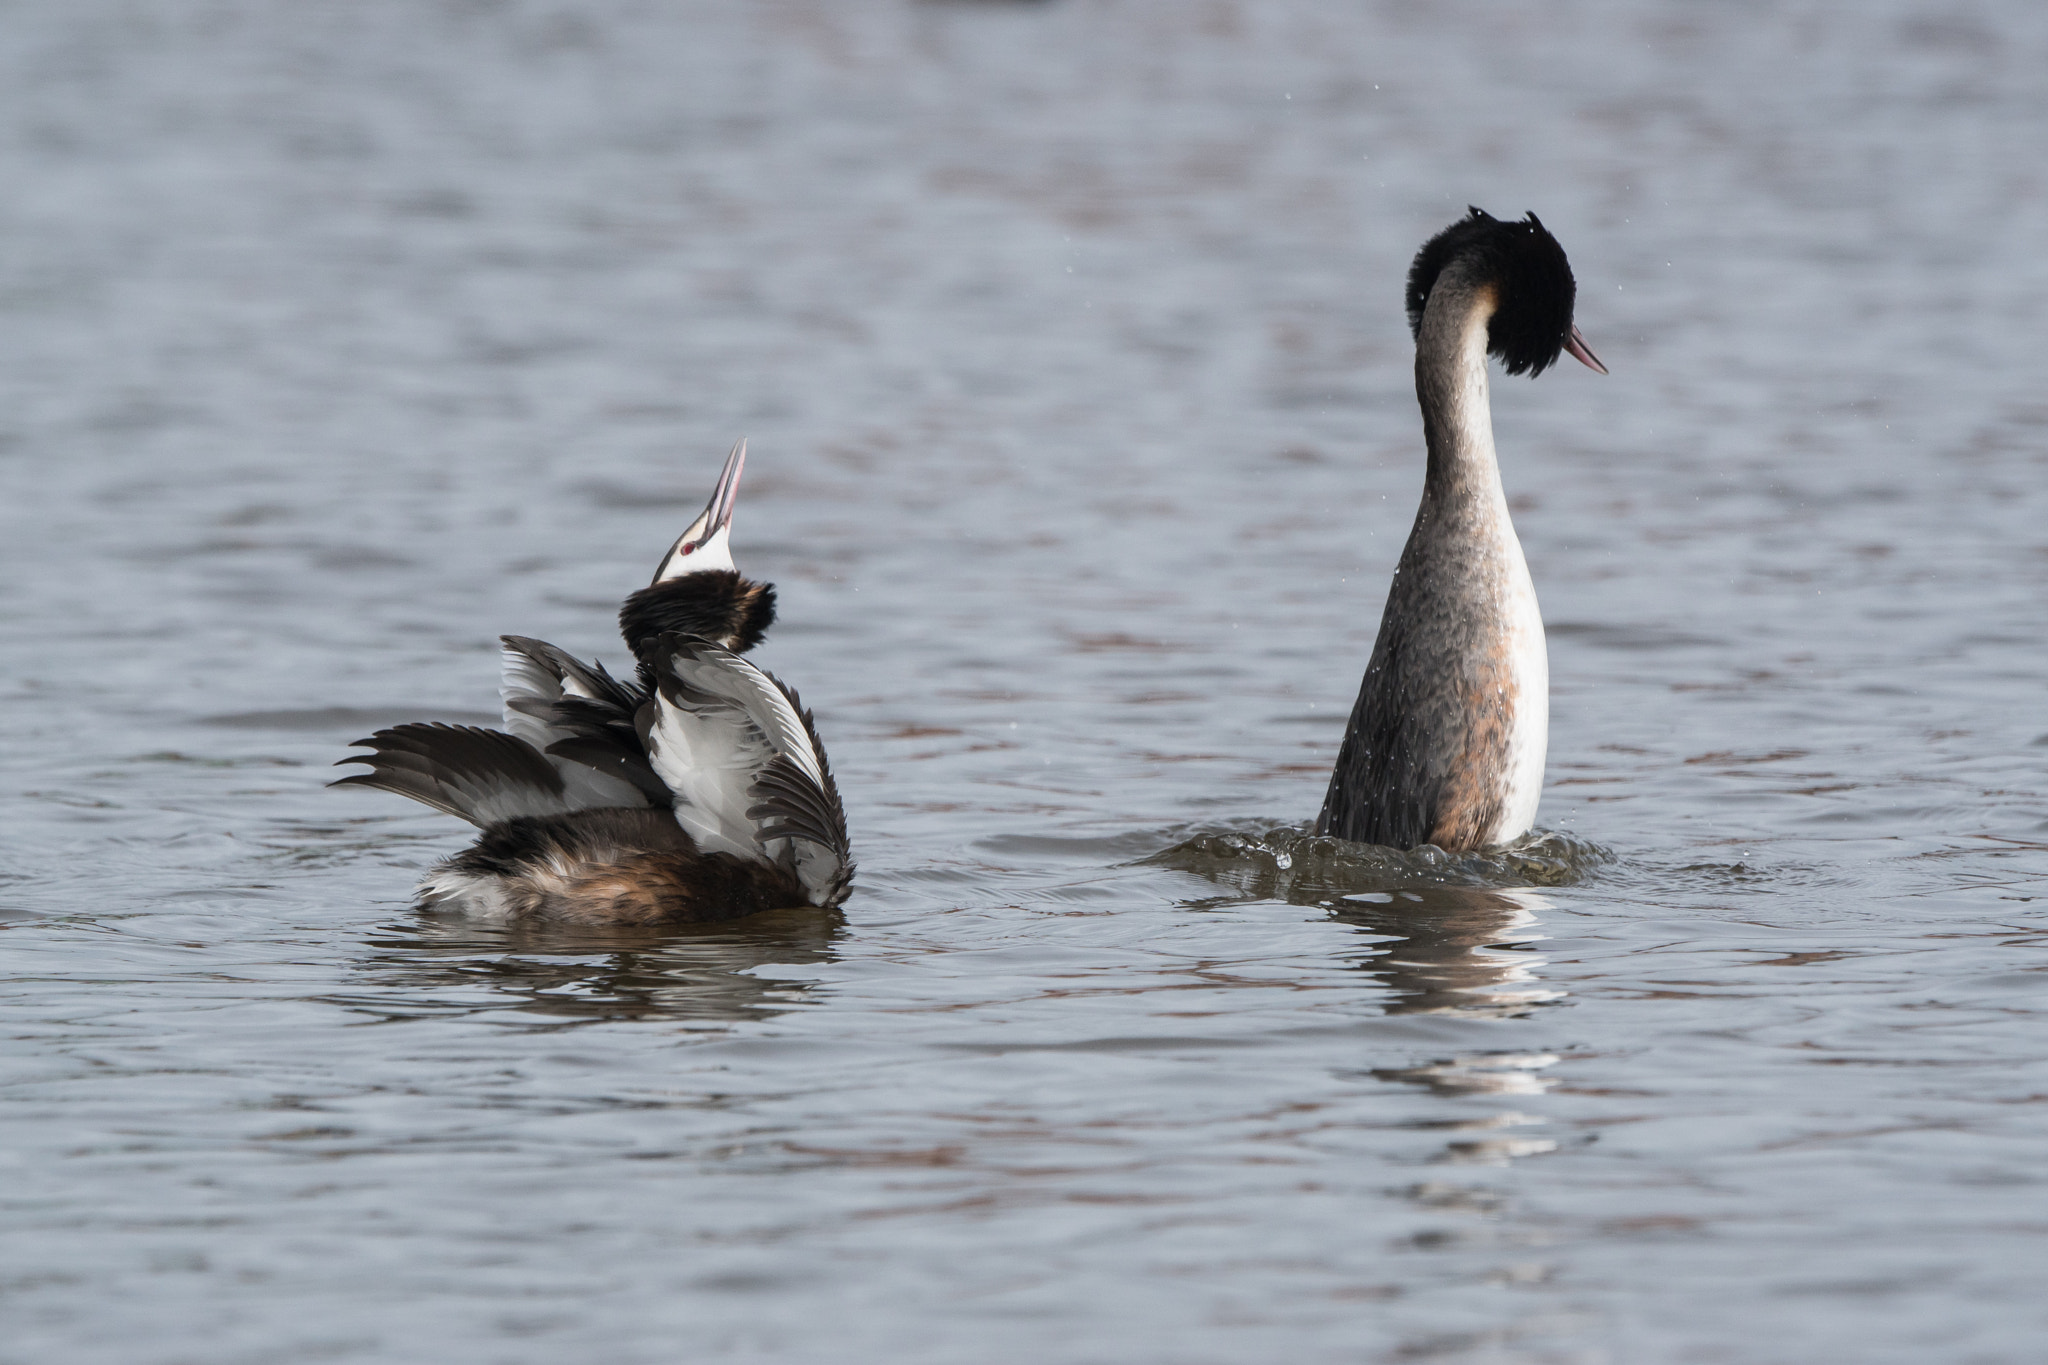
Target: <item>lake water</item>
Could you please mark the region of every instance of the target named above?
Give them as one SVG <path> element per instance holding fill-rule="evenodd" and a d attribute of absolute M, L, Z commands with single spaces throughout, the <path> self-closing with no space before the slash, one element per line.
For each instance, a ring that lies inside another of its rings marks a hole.
<path fill-rule="evenodd" d="M 0 1077 L 0 1362 L 878 1362 L 1253 1363 L 2035 1362 L 2048 1353 L 2048 712 L 2042 691 L 2048 544 L 2048 8 L 2028 3 L 1797 4 L 787 0 L 157 5 L 23 0 L 0 9 L 0 848 L 5 1047 Z M 753 446 L 734 537 L 741 567 L 779 584 L 783 619 L 761 655 L 815 706 L 850 812 L 861 875 L 842 916 L 790 913 L 710 932 L 569 935 L 422 919 L 409 888 L 465 827 L 393 796 L 323 789 L 351 739 L 397 719 L 490 720 L 501 631 L 620 661 L 610 616 L 697 508 L 738 435 Z M 1411 253 L 1468 204 L 1542 215 L 1573 257 L 1582 330 L 1614 372 L 1495 381 L 1503 470 L 1548 622 L 1554 699 L 1543 841 L 1518 859 L 1336 858 L 1288 832 L 1315 813 L 1421 482 L 1401 283 Z"/>

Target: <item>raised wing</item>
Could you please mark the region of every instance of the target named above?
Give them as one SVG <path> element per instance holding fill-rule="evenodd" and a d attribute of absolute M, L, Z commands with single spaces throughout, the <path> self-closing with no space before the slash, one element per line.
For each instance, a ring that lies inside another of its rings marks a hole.
<path fill-rule="evenodd" d="M 843 900 L 853 871 L 843 809 L 814 725 L 794 694 L 776 679 L 730 651 L 695 636 L 666 635 L 650 651 L 656 685 L 654 704 L 643 712 L 643 741 L 652 767 L 675 795 L 674 817 L 705 851 L 721 851 L 787 868 L 797 877 L 814 904 L 829 906 Z"/>
<path fill-rule="evenodd" d="M 647 699 L 639 688 L 612 678 L 600 665 L 586 665 L 553 645 L 524 637 L 504 636 L 502 689 L 506 730 L 546 756 L 560 776 L 572 808 L 668 806 L 673 797 L 646 760 L 636 727 L 634 716 Z"/>
<path fill-rule="evenodd" d="M 370 756 L 355 755 L 338 762 L 366 764 L 372 771 L 343 777 L 331 785 L 359 785 L 405 795 L 481 827 L 517 817 L 560 814 L 573 809 L 557 769 L 529 744 L 511 735 L 483 728 L 432 723 L 414 723 L 383 730 L 355 744 L 375 750 Z"/>

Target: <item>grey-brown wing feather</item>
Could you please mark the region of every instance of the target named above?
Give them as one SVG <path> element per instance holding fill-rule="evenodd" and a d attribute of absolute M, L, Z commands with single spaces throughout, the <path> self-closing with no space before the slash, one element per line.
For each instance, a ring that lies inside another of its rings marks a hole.
<path fill-rule="evenodd" d="M 587 665 L 549 643 L 524 637 L 504 636 L 504 701 L 507 730 L 552 760 L 576 808 L 615 806 L 667 808 L 673 797 L 649 763 L 634 718 L 647 699 L 639 688 L 611 677 L 601 664 Z"/>
<path fill-rule="evenodd" d="M 355 744 L 373 750 L 371 755 L 353 755 L 338 762 L 369 765 L 370 772 L 346 776 L 329 785 L 358 785 L 388 791 L 415 799 L 481 827 L 521 816 L 560 814 L 573 809 L 557 769 L 530 745 L 511 735 L 483 728 L 432 723 L 412 723 L 380 731 Z"/>
<path fill-rule="evenodd" d="M 763 674 L 781 692 L 800 719 L 818 765 L 819 777 L 816 781 L 787 757 L 778 757 L 754 780 L 749 795 L 757 799 L 747 814 L 762 822 L 756 836 L 762 840 L 782 838 L 804 841 L 816 847 L 822 856 L 813 856 L 806 882 L 818 881 L 821 905 L 833 907 L 845 899 L 855 870 L 844 809 L 810 710 L 803 707 L 797 693 L 772 674 Z"/>

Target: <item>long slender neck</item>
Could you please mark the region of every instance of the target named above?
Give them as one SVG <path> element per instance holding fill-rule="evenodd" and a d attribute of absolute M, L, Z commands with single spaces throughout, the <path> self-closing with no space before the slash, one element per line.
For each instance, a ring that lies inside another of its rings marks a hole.
<path fill-rule="evenodd" d="M 1487 364 L 1487 328 L 1498 302 L 1492 285 L 1471 283 L 1454 265 L 1446 270 L 1431 292 L 1418 333 L 1415 367 L 1418 398 L 1423 413 L 1428 459 L 1424 501 L 1443 503 L 1494 499 L 1502 496 L 1491 422 Z"/>

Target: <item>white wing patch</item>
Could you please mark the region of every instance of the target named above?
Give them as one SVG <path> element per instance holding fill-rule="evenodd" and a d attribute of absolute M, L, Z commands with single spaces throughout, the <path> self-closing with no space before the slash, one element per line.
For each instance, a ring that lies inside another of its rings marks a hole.
<path fill-rule="evenodd" d="M 711 692 L 673 688 L 666 677 L 658 692 L 655 715 L 645 741 L 651 765 L 674 794 L 675 818 L 704 850 L 724 852 L 751 859 L 760 854 L 747 813 L 753 779 L 776 756 L 763 731 L 742 706 Z"/>
<path fill-rule="evenodd" d="M 658 645 L 662 666 L 654 716 L 644 739 L 652 766 L 675 794 L 674 817 L 704 849 L 787 866 L 822 904 L 841 893 L 849 872 L 843 816 L 825 761 L 792 697 L 768 674 L 726 649 L 694 637 L 669 636 Z"/>
<path fill-rule="evenodd" d="M 503 639 L 501 691 L 505 729 L 543 754 L 561 776 L 570 809 L 646 806 L 649 798 L 639 787 L 616 772 L 602 770 L 552 751 L 552 747 L 584 737 L 588 732 L 562 722 L 552 706 L 566 697 L 617 706 L 620 687 L 607 676 L 601 678 L 572 656 L 541 641 L 506 635 Z"/>
<path fill-rule="evenodd" d="M 560 675 L 543 665 L 539 659 L 507 642 L 502 651 L 501 684 L 505 730 L 543 753 L 561 735 L 553 733 L 553 727 L 516 706 L 516 702 L 528 700 L 549 703 L 559 700 L 564 692 Z"/>

